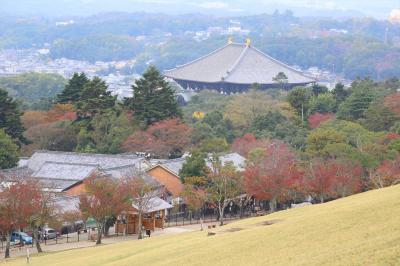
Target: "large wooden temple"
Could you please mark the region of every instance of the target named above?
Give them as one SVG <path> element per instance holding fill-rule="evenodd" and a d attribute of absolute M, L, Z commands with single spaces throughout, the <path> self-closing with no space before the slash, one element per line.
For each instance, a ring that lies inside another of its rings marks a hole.
<path fill-rule="evenodd" d="M 315 80 L 271 57 L 250 45 L 250 40 L 247 40 L 245 44 L 234 43 L 230 40 L 227 45 L 187 64 L 182 65 L 170 70 L 165 71 L 165 76 L 172 79 L 185 89 L 199 90 L 206 89 L 216 90 L 222 93 L 233 93 L 242 92 L 248 90 L 253 84 L 257 83 L 261 89 L 266 89 L 278 86 L 276 78 L 279 73 L 284 73 L 287 78 L 284 83 L 284 87 L 289 89 L 298 86 L 306 85 L 315 82 Z"/>

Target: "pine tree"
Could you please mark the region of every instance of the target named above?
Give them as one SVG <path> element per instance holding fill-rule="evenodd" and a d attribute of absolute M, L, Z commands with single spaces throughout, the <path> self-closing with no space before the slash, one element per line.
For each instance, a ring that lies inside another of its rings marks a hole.
<path fill-rule="evenodd" d="M 133 92 L 133 98 L 125 98 L 125 104 L 129 109 L 133 110 L 136 118 L 139 121 L 145 126 L 151 125 L 156 122 L 170 118 L 181 117 L 181 112 L 174 94 L 175 93 L 155 66 L 150 66 L 144 74 L 142 78 L 136 81 L 135 85 L 132 86 Z"/>
<path fill-rule="evenodd" d="M 9 96 L 7 90 L 0 89 L 0 129 L 3 129 L 7 135 L 9 135 L 14 141 L 14 142 L 20 146 L 30 142 L 22 135 L 25 129 L 22 124 L 21 120 L 22 112 L 19 110 L 17 102 L 13 98 Z"/>
<path fill-rule="evenodd" d="M 58 96 L 58 100 L 57 98 L 58 103 L 74 103 L 80 100 L 81 95 L 85 84 L 89 82 L 89 80 L 83 72 L 81 73 L 74 73 L 73 77 L 69 80 L 63 91 Z"/>
<path fill-rule="evenodd" d="M 102 79 L 95 77 L 85 84 L 83 89 L 80 95 L 80 99 L 75 105 L 77 110 L 78 118 L 92 118 L 96 114 L 111 108 L 115 106 L 116 97 L 111 95 L 111 91 L 108 91 L 108 87 Z"/>
<path fill-rule="evenodd" d="M 11 168 L 17 165 L 18 159 L 19 161 L 18 152 L 18 146 L 13 142 L 12 138 L 5 133 L 4 130 L 0 129 L 0 169 L 4 169 Z"/>

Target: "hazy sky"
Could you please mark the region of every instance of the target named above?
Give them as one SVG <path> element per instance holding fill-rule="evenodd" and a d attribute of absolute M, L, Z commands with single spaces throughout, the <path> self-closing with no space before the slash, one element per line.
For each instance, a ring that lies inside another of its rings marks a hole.
<path fill-rule="evenodd" d="M 178 13 L 190 13 L 197 12 L 214 14 L 218 15 L 231 14 L 238 14 L 236 15 L 261 13 L 265 12 L 269 13 L 276 9 L 290 9 L 299 15 L 315 15 L 322 14 L 326 16 L 330 13 L 336 17 L 342 13 L 346 16 L 348 14 L 362 14 L 382 18 L 386 18 L 392 9 L 400 8 L 400 0 L 218 0 L 214 1 L 210 0 L 115 0 L 0 0 L 0 13 L 17 14 L 35 14 L 59 16 L 62 15 L 88 15 L 100 12 L 125 11 L 130 12 L 144 11 L 149 12 Z"/>

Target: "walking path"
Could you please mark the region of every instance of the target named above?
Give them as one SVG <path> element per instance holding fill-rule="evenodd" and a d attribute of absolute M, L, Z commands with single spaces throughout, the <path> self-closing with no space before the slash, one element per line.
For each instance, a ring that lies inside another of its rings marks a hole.
<path fill-rule="evenodd" d="M 43 252 L 56 252 L 73 249 L 89 247 L 95 246 L 95 242 L 88 239 L 88 234 L 81 234 L 79 243 L 77 240 L 77 234 L 69 234 L 69 243 L 66 242 L 65 236 L 56 243 L 55 240 L 48 240 L 46 246 L 43 242 L 41 245 Z M 164 235 L 170 235 L 184 233 L 193 231 L 197 231 L 201 229 L 201 224 L 193 224 L 189 225 L 174 227 L 170 227 L 163 229 L 158 229 L 151 233 L 151 237 L 156 237 Z M 108 237 L 103 237 L 102 244 L 105 245 L 117 243 L 127 241 L 138 240 L 136 235 L 122 236 L 112 235 Z M 29 250 L 29 254 L 33 254 L 37 253 L 36 248 L 31 245 L 21 247 L 13 247 L 10 253 L 12 258 L 13 257 L 27 256 L 27 249 Z M 4 262 L 4 249 L 0 248 L 0 262 Z M 208 225 L 216 225 L 217 221 L 212 223 L 206 223 L 203 225 L 205 230 Z M 111 228 L 110 233 L 114 233 Z"/>

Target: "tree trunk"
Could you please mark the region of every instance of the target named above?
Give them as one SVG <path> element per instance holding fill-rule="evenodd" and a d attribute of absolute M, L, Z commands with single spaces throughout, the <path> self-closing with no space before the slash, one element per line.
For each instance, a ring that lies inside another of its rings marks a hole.
<path fill-rule="evenodd" d="M 102 240 L 102 236 L 103 226 L 102 224 L 98 224 L 98 231 L 96 245 L 98 245 L 102 243 L 101 240 Z"/>
<path fill-rule="evenodd" d="M 276 197 L 273 197 L 269 202 L 269 206 L 270 212 L 275 212 L 277 207 L 277 204 Z"/>
<path fill-rule="evenodd" d="M 224 204 L 219 203 L 219 216 L 220 226 L 223 226 L 224 224 L 224 206 L 223 206 Z"/>
<path fill-rule="evenodd" d="M 138 239 L 142 239 L 143 238 L 142 225 L 142 213 L 143 212 L 139 211 L 138 216 L 138 224 L 139 228 L 138 235 Z"/>
<path fill-rule="evenodd" d="M 303 102 L 301 105 L 301 110 L 302 122 L 304 122 L 304 111 Z"/>
<path fill-rule="evenodd" d="M 11 236 L 11 232 L 9 232 L 6 236 L 6 247 L 5 254 L 5 258 L 10 258 L 10 246 Z"/>
<path fill-rule="evenodd" d="M 38 253 L 42 253 L 42 249 L 40 244 L 39 235 L 38 228 L 36 227 L 34 227 L 33 232 L 34 239 L 36 247 Z"/>

